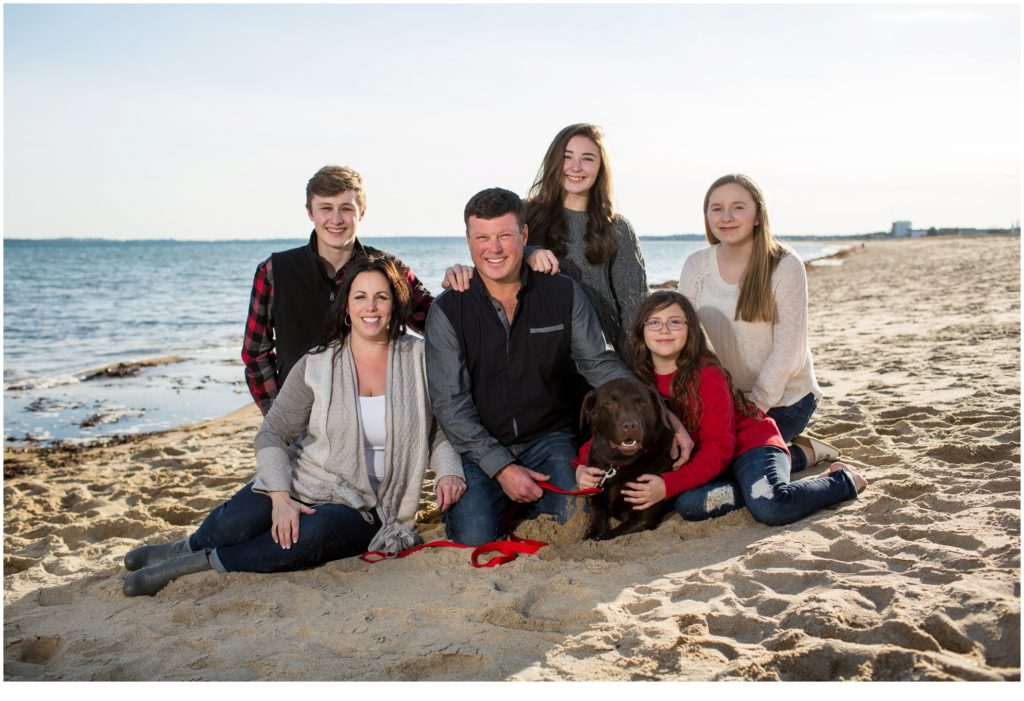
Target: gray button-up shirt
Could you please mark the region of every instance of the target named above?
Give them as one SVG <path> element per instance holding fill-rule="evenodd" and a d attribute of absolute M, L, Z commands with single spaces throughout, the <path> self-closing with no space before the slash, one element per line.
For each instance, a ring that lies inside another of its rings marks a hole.
<path fill-rule="evenodd" d="M 491 477 L 516 460 L 512 452 L 492 435 L 481 422 L 472 394 L 472 382 L 459 340 L 450 321 L 436 302 L 428 314 L 425 331 L 428 381 L 434 414 L 455 450 L 473 460 Z M 614 378 L 635 378 L 606 342 L 596 310 L 578 283 L 572 280 L 573 300 L 570 356 L 578 372 L 594 387 Z M 492 298 L 493 310 L 508 331 L 510 324 L 498 302 Z M 450 290 L 441 294 L 463 294 Z"/>

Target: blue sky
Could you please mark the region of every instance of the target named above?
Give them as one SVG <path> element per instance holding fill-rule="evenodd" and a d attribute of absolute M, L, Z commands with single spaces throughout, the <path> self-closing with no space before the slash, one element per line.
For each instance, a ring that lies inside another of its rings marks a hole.
<path fill-rule="evenodd" d="M 763 185 L 776 232 L 793 235 L 885 231 L 896 218 L 927 226 L 1008 226 L 1020 218 L 1020 10 L 1017 4 L 989 5 L 347 5 L 238 5 L 4 5 L 4 236 L 99 236 L 115 238 L 256 238 L 304 235 L 310 228 L 303 209 L 305 181 L 324 163 L 348 164 L 363 173 L 369 194 L 362 235 L 462 234 L 462 205 L 478 189 L 498 184 L 525 194 L 554 133 L 567 124 L 588 120 L 604 127 L 616 184 L 616 206 L 643 235 L 702 231 L 701 204 L 707 184 L 726 172 L 747 172 Z"/>

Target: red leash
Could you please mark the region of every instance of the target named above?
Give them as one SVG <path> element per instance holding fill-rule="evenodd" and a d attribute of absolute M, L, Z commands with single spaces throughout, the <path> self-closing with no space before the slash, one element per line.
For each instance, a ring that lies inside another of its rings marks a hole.
<path fill-rule="evenodd" d="M 369 551 L 359 556 L 361 560 L 371 564 L 388 559 L 399 559 L 425 548 L 442 547 L 473 548 L 470 559 L 472 565 L 477 568 L 492 567 L 513 561 L 521 554 L 531 555 L 549 543 L 522 538 L 509 531 L 508 540 L 491 542 L 476 547 L 445 540 L 437 540 L 422 544 L 393 555 L 377 551 Z M 589 496 L 602 492 L 597 488 L 589 488 L 576 491 L 567 491 L 546 482 L 536 482 L 542 489 L 569 496 Z M 498 555 L 484 562 L 479 561 L 480 555 L 497 551 Z M 514 511 L 509 511 L 509 521 Z"/>

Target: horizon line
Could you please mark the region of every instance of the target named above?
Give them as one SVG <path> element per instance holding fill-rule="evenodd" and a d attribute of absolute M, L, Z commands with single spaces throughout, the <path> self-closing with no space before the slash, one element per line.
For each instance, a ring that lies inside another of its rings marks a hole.
<path fill-rule="evenodd" d="M 174 237 L 128 238 L 105 236 L 42 236 L 4 235 L 3 242 L 30 241 L 36 242 L 49 241 L 55 242 L 66 241 L 148 242 L 177 242 L 202 243 L 225 242 L 247 242 L 308 240 L 308 235 L 294 236 L 242 237 L 237 238 L 225 237 L 212 238 Z M 772 234 L 776 238 L 786 239 L 859 238 L 889 234 L 885 231 L 877 231 L 848 234 Z M 375 234 L 357 237 L 361 240 L 382 239 L 463 239 L 465 235 L 439 234 Z M 653 234 L 638 234 L 638 240 L 685 238 L 705 240 L 705 233 L 688 232 L 687 233 Z"/>

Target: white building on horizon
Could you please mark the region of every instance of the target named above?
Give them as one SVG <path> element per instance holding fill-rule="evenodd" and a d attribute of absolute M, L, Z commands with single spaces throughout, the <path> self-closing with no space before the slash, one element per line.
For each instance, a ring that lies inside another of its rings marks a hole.
<path fill-rule="evenodd" d="M 894 221 L 890 232 L 892 236 L 901 237 L 911 236 L 911 221 Z"/>

